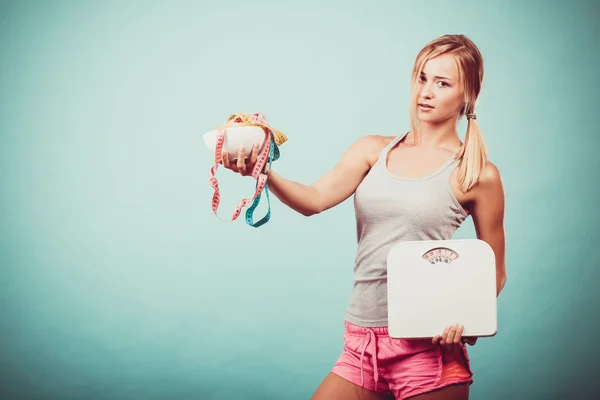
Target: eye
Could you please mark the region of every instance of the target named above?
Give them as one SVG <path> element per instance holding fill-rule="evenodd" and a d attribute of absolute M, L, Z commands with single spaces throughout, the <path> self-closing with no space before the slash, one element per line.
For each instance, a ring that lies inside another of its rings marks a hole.
<path fill-rule="evenodd" d="M 420 82 L 424 82 L 425 80 L 426 79 L 422 76 L 420 76 L 418 80 Z"/>
<path fill-rule="evenodd" d="M 446 88 L 444 87 L 449 87 L 449 85 L 445 82 L 441 81 L 439 82 L 440 86 Z"/>

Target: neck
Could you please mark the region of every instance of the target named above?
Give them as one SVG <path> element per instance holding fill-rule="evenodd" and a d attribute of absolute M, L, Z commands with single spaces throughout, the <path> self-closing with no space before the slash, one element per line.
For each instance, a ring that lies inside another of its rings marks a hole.
<path fill-rule="evenodd" d="M 420 145 L 424 147 L 457 147 L 463 144 L 462 143 L 457 132 L 457 125 L 456 120 L 452 119 L 438 123 L 427 123 L 421 122 L 418 128 L 420 135 Z M 414 138 L 411 133 L 412 142 L 414 143 Z"/>

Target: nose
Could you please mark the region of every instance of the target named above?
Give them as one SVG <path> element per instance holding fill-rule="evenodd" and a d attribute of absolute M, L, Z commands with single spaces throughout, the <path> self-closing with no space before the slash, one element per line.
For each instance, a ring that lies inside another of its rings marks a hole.
<path fill-rule="evenodd" d="M 431 89 L 431 85 L 428 83 L 423 83 L 422 85 L 420 94 L 422 98 L 429 99 L 433 96 L 433 93 Z"/>

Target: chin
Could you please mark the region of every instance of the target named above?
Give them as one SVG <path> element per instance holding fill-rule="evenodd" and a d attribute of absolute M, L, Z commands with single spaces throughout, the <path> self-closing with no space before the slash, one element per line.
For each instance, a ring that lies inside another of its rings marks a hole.
<path fill-rule="evenodd" d="M 433 116 L 428 113 L 418 113 L 417 116 L 420 122 L 425 123 L 433 123 L 438 122 L 438 118 L 437 118 Z"/>
<path fill-rule="evenodd" d="M 438 115 L 434 115 L 430 112 L 417 112 L 417 117 L 421 123 L 423 123 L 436 124 L 441 123 L 447 120 L 446 116 L 441 117 Z"/>

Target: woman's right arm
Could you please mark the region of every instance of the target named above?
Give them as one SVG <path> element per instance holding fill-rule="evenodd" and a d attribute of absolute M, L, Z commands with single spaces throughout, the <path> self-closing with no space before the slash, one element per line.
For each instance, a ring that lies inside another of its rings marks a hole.
<path fill-rule="evenodd" d="M 270 191 L 284 204 L 305 216 L 318 214 L 339 204 L 351 196 L 368 172 L 386 143 L 385 137 L 377 136 L 364 136 L 357 140 L 343 155 L 334 168 L 311 185 L 302 184 L 285 178 L 274 171 L 270 171 L 268 181 Z"/>

